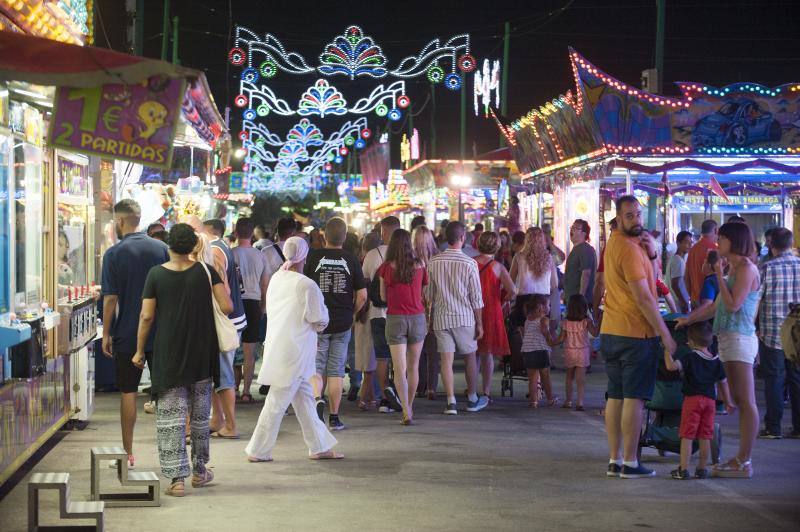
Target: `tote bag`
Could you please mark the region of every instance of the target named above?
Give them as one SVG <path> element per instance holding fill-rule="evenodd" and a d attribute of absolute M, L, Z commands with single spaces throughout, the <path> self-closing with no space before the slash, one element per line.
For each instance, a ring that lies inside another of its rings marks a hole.
<path fill-rule="evenodd" d="M 206 272 L 210 285 L 212 289 L 211 296 L 215 326 L 217 334 L 220 352 L 227 352 L 237 349 L 240 345 L 239 334 L 234 324 L 220 309 L 213 292 L 213 286 L 209 270 L 206 264 L 201 261 L 201 264 Z"/>

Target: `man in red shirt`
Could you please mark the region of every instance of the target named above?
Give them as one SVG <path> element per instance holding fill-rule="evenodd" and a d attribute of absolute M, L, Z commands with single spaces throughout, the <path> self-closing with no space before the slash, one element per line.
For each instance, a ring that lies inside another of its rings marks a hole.
<path fill-rule="evenodd" d="M 690 297 L 693 308 L 699 305 L 700 295 L 703 283 L 705 277 L 702 270 L 703 263 L 705 262 L 709 250 L 717 249 L 717 222 L 711 218 L 703 222 L 701 226 L 701 238 L 688 252 L 684 277 L 686 286 Z"/>

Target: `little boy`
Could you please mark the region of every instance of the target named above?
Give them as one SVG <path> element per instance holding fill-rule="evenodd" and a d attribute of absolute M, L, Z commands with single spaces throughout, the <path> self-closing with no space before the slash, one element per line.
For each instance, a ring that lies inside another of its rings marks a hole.
<path fill-rule="evenodd" d="M 715 385 L 719 383 L 725 393 L 725 397 L 730 397 L 722 364 L 718 356 L 711 354 L 708 349 L 714 339 L 710 322 L 698 322 L 689 326 L 687 332 L 688 348 L 679 349 L 674 357 L 666 350 L 664 356 L 666 368 L 671 371 L 681 371 L 683 383 L 682 390 L 684 396 L 679 433 L 681 440 L 680 467 L 671 472 L 672 478 L 681 480 L 690 479 L 688 468 L 691 457 L 693 440 L 699 440 L 699 458 L 694 478 L 704 479 L 710 476 L 706 467 L 710 452 L 710 442 L 714 435 L 714 428 L 716 389 Z"/>

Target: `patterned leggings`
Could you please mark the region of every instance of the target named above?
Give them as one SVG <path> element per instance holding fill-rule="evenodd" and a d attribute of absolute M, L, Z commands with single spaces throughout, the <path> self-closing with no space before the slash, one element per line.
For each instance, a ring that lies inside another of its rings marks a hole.
<path fill-rule="evenodd" d="M 186 451 L 185 428 L 187 416 L 191 409 L 191 449 L 192 469 L 195 475 L 205 474 L 205 465 L 209 460 L 209 420 L 211 405 L 212 381 L 207 379 L 190 385 L 178 387 L 161 392 L 158 396 L 156 406 L 156 426 L 159 457 L 162 473 L 168 479 L 184 479 L 190 475 L 189 463 Z"/>

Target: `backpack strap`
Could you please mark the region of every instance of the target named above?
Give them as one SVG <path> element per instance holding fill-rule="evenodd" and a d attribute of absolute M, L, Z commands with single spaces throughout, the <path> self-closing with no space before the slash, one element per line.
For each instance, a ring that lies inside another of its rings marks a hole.
<path fill-rule="evenodd" d="M 282 263 L 286 262 L 286 259 L 278 243 L 276 243 L 272 245 L 272 246 L 280 257 Z"/>

